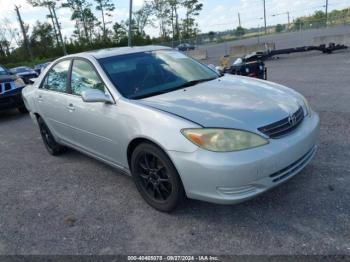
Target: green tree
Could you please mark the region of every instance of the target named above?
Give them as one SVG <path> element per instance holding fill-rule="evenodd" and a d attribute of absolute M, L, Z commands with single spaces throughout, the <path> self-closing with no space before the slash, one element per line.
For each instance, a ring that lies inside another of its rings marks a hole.
<path fill-rule="evenodd" d="M 153 13 L 153 9 L 151 4 L 146 2 L 138 11 L 134 12 L 133 16 L 134 18 L 134 26 L 139 34 L 145 36 L 145 27 L 148 26 L 154 26 L 153 19 L 152 21 L 151 17 Z"/>
<path fill-rule="evenodd" d="M 169 23 L 170 6 L 168 1 L 162 0 L 152 0 L 151 4 L 154 11 L 154 14 L 157 18 L 159 22 L 160 36 L 163 40 L 167 38 L 167 26 Z"/>
<path fill-rule="evenodd" d="M 216 34 L 216 33 L 212 31 L 211 30 L 208 34 L 208 36 L 211 43 L 214 39 Z"/>
<path fill-rule="evenodd" d="M 38 20 L 32 30 L 32 32 L 30 38 L 30 43 L 33 50 L 34 55 L 36 55 L 40 57 L 46 57 L 50 56 L 50 54 L 54 46 L 55 37 L 53 28 L 51 24 L 45 22 L 41 24 Z"/>
<path fill-rule="evenodd" d="M 244 35 L 245 33 L 245 29 L 243 27 L 239 26 L 238 26 L 235 31 L 235 36 L 240 37 Z"/>
<path fill-rule="evenodd" d="M 293 30 L 299 31 L 297 30 L 302 30 L 304 26 L 304 21 L 300 18 L 298 18 L 294 21 L 293 26 Z"/>
<path fill-rule="evenodd" d="M 178 39 L 180 36 L 180 31 L 178 10 L 181 8 L 182 2 L 181 0 L 168 0 L 170 7 L 170 18 L 172 29 L 172 33 L 173 39 Z"/>
<path fill-rule="evenodd" d="M 198 24 L 195 23 L 195 17 L 199 15 L 203 7 L 203 4 L 198 1 L 200 0 L 183 0 L 182 4 L 186 10 L 186 15 L 182 22 L 183 22 L 183 31 L 184 29 L 183 36 L 185 38 L 190 38 L 195 36 L 198 31 Z"/>
<path fill-rule="evenodd" d="M 4 39 L 0 39 L 0 58 L 4 58 L 10 55 L 10 45 L 9 41 L 8 41 Z"/>
<path fill-rule="evenodd" d="M 103 35 L 104 39 L 106 39 L 107 33 L 106 27 L 105 16 L 111 16 L 111 12 L 115 10 L 115 6 L 114 3 L 111 2 L 111 0 L 93 0 L 97 3 L 96 10 L 97 10 L 101 12 L 102 22 Z"/>
<path fill-rule="evenodd" d="M 312 17 L 308 21 L 311 26 L 311 27 L 315 27 L 324 26 L 326 25 L 327 17 L 326 19 L 326 14 L 322 11 L 316 11 Z"/>
<path fill-rule="evenodd" d="M 283 31 L 285 27 L 283 25 L 279 24 L 277 24 L 275 30 L 278 34 L 279 33 Z"/>
<path fill-rule="evenodd" d="M 90 42 L 91 42 L 91 40 L 92 34 L 91 34 L 95 24 L 96 18 L 92 12 L 91 7 L 91 3 L 86 0 L 65 0 L 67 1 L 61 5 L 64 7 L 71 8 L 72 12 L 71 19 L 76 21 L 76 26 L 75 35 L 77 35 L 80 42 L 83 40 Z M 81 28 L 81 24 L 83 31 L 84 37 L 82 37 L 80 32 Z"/>
<path fill-rule="evenodd" d="M 58 47 L 60 44 L 58 34 L 58 28 L 56 28 L 56 25 L 54 19 L 53 8 L 55 8 L 57 2 L 59 2 L 59 0 L 54 1 L 46 0 L 28 0 L 26 1 L 34 7 L 47 7 L 49 12 L 50 13 L 46 16 L 51 19 L 51 21 L 54 32 L 57 45 Z"/>
<path fill-rule="evenodd" d="M 115 42 L 120 43 L 127 35 L 127 28 L 125 24 L 119 23 L 117 22 L 113 25 L 114 37 Z"/>

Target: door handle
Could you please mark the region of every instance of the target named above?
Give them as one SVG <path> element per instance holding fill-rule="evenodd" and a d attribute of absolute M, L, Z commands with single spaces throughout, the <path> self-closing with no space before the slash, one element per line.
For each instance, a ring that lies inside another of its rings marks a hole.
<path fill-rule="evenodd" d="M 37 98 L 38 102 L 42 102 L 43 100 L 43 99 L 42 95 L 38 95 Z"/>
<path fill-rule="evenodd" d="M 67 109 L 70 111 L 74 111 L 75 109 L 74 105 L 71 103 L 67 106 Z"/>

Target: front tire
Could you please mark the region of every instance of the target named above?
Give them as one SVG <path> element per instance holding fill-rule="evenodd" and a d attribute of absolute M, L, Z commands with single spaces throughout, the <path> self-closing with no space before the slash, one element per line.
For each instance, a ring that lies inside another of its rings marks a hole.
<path fill-rule="evenodd" d="M 48 127 L 44 121 L 41 117 L 38 117 L 38 122 L 41 136 L 43 140 L 45 146 L 48 152 L 52 155 L 56 156 L 61 154 L 66 151 L 66 147 L 63 146 L 57 143 Z"/>
<path fill-rule="evenodd" d="M 169 158 L 161 149 L 150 143 L 143 143 L 137 146 L 132 155 L 131 160 L 131 168 L 133 179 L 138 190 L 141 195 L 148 204 L 159 211 L 168 212 L 172 211 L 185 199 L 185 192 L 180 178 L 176 169 Z"/>

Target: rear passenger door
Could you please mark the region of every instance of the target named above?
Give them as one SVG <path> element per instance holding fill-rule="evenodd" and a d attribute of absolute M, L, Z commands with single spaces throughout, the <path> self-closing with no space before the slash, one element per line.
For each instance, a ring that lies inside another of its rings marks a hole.
<path fill-rule="evenodd" d="M 84 59 L 74 59 L 71 71 L 71 80 L 70 84 L 71 90 L 71 94 L 67 101 L 69 125 L 74 135 L 74 145 L 75 145 L 88 152 L 107 160 L 118 164 L 118 157 L 120 153 L 118 130 L 115 126 L 116 121 L 114 120 L 117 116 L 117 106 L 114 104 L 109 104 L 100 102 L 90 103 L 84 102 L 81 97 L 82 91 L 89 89 L 98 89 L 107 94 L 111 95 L 92 64 L 88 61 Z"/>
<path fill-rule="evenodd" d="M 39 108 L 39 112 L 50 129 L 55 136 L 62 140 L 71 141 L 72 137 L 69 129 L 67 123 L 67 111 L 66 106 L 68 93 L 67 95 L 68 87 L 67 89 L 68 78 L 71 60 L 69 58 L 68 60 L 64 60 L 57 63 L 49 70 L 44 79 L 40 87 L 37 92 L 36 102 Z"/>

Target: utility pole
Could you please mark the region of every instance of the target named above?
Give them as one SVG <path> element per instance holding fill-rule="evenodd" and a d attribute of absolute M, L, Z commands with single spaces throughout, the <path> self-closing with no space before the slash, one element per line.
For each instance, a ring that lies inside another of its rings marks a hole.
<path fill-rule="evenodd" d="M 57 18 L 57 15 L 56 14 L 54 5 L 51 6 L 53 13 L 54 17 L 56 22 L 56 24 L 58 31 L 59 37 L 61 42 L 64 55 L 67 55 L 66 47 L 64 42 L 63 39 L 61 31 L 61 28 Z"/>
<path fill-rule="evenodd" d="M 326 0 L 325 10 L 326 22 L 326 28 L 328 25 L 328 0 Z"/>
<path fill-rule="evenodd" d="M 132 0 L 130 0 L 129 11 L 129 24 L 128 39 L 128 46 L 131 47 L 132 45 L 132 3 L 133 5 Z"/>
<path fill-rule="evenodd" d="M 25 31 L 24 25 L 20 14 L 19 9 L 21 7 L 19 7 L 15 5 L 15 10 L 17 14 L 20 25 L 20 26 L 23 36 L 26 47 L 31 60 L 33 59 L 33 56 L 31 48 L 28 40 L 27 35 Z"/>
<path fill-rule="evenodd" d="M 271 16 L 275 17 L 281 15 L 287 14 L 288 23 L 287 27 L 288 26 L 287 28 L 289 32 L 290 24 L 290 12 L 288 11 L 284 13 L 274 14 Z"/>
<path fill-rule="evenodd" d="M 241 23 L 240 14 L 238 11 L 238 15 L 239 27 L 241 27 Z"/>
<path fill-rule="evenodd" d="M 267 30 L 266 19 L 266 2 L 267 1 L 263 0 L 264 8 L 264 20 L 265 34 L 267 34 Z"/>

